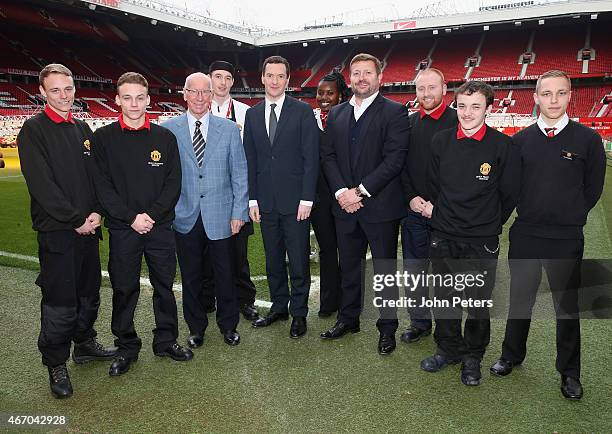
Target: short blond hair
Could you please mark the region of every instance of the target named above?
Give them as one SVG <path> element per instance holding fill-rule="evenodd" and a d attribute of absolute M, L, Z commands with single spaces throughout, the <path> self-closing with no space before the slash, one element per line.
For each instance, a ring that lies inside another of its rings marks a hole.
<path fill-rule="evenodd" d="M 538 93 L 541 85 L 542 80 L 546 79 L 547 78 L 564 78 L 567 80 L 570 91 L 571 89 L 571 81 L 569 76 L 566 72 L 559 70 L 551 70 L 544 72 L 538 79 L 536 85 L 535 92 Z"/>
<path fill-rule="evenodd" d="M 57 63 L 47 64 L 40 72 L 39 75 L 39 83 L 44 89 L 44 81 L 49 75 L 54 74 L 61 74 L 72 78 L 73 76 L 72 72 L 65 66 L 61 64 Z"/>

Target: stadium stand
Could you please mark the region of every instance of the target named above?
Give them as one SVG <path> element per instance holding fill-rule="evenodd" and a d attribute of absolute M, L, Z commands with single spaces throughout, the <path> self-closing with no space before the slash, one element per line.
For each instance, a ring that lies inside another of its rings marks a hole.
<path fill-rule="evenodd" d="M 419 69 L 430 66 L 442 69 L 450 87 L 444 101 L 453 104 L 453 89 L 467 79 L 483 79 L 492 83 L 497 91 L 493 113 L 528 116 L 536 114 L 532 93 L 537 76 L 548 69 L 561 68 L 574 77 L 573 96 L 569 110 L 571 116 L 597 119 L 609 117 L 612 105 L 612 48 L 609 43 L 610 15 L 595 20 L 564 18 L 544 25 L 524 24 L 520 29 L 512 23 L 496 26 L 487 31 L 479 27 L 453 27 L 451 32 L 411 32 L 386 35 L 351 37 L 328 41 L 324 44 L 315 41 L 305 45 L 297 42 L 264 47 L 240 47 L 233 41 L 222 38 L 215 40 L 180 27 L 157 24 L 153 33 L 150 21 L 126 16 L 122 13 L 100 12 L 56 2 L 0 0 L 0 125 L 11 125 L 0 130 L 0 136 L 14 130 L 23 117 L 41 110 L 44 103 L 38 91 L 37 75 L 42 66 L 51 62 L 61 62 L 73 70 L 77 89 L 75 112 L 95 125 L 116 117 L 114 81 L 125 71 L 139 71 L 148 78 L 151 89 L 151 103 L 149 110 L 154 118 L 182 111 L 185 106 L 180 91 L 185 75 L 198 70 L 206 71 L 212 60 L 225 59 L 232 61 L 237 69 L 234 92 L 239 100 L 252 106 L 262 99 L 260 65 L 265 57 L 278 54 L 287 58 L 292 66 L 289 86 L 294 96 L 314 106 L 315 89 L 320 79 L 335 68 L 340 68 L 347 81 L 349 73 L 347 65 L 353 55 L 359 52 L 372 53 L 383 61 L 383 94 L 416 111 L 414 81 Z M 528 63 L 527 67 L 520 62 L 523 57 Z"/>
<path fill-rule="evenodd" d="M 475 79 L 489 77 L 519 76 L 521 70 L 521 66 L 518 62 L 520 55 L 525 51 L 528 42 L 529 34 L 523 31 L 513 30 L 505 32 L 486 32 L 484 40 L 480 52 L 479 61 L 471 73 L 470 78 Z"/>

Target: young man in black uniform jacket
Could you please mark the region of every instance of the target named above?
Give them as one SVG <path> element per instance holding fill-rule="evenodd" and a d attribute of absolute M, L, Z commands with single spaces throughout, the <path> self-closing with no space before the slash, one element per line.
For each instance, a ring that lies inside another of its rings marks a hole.
<path fill-rule="evenodd" d="M 584 247 L 583 227 L 586 222 L 588 213 L 596 204 L 602 192 L 606 167 L 605 156 L 600 136 L 596 132 L 569 119 L 566 113 L 571 93 L 571 82 L 565 72 L 552 70 L 541 75 L 537 82 L 534 98 L 541 111 L 537 123 L 516 134 L 512 140 L 520 147 L 521 171 L 521 192 L 517 206 L 517 217 L 510 231 L 510 245 L 509 252 L 511 279 L 510 294 L 510 307 L 501 357 L 490 369 L 493 374 L 499 376 L 509 375 L 513 367 L 522 363 L 526 355 L 526 345 L 532 310 L 544 267 L 547 274 L 557 317 L 556 338 L 557 352 L 556 367 L 561 376 L 561 391 L 566 398 L 576 400 L 582 398 L 583 390 L 580 381 L 580 327 L 578 309 L 578 289 L 580 285 L 580 270 Z"/>
<path fill-rule="evenodd" d="M 450 286 L 436 284 L 434 291 L 436 300 L 450 303 L 433 308 L 436 322 L 434 337 L 437 346 L 437 353 L 421 362 L 422 370 L 435 373 L 447 365 L 462 361 L 461 380 L 466 386 L 478 386 L 481 380 L 480 363 L 490 339 L 489 301 L 494 287 L 499 244 L 498 236 L 516 204 L 518 193 L 518 160 L 510 138 L 485 124 L 485 118 L 494 100 L 493 88 L 484 82 L 471 81 L 459 87 L 456 92 L 457 111 L 460 127 L 442 131 L 433 137 L 429 178 L 431 203 L 425 207 L 424 214 L 432 216 L 431 260 L 433 275 L 473 275 L 472 284 L 463 284 L 457 280 Z M 462 307 L 456 302 L 457 298 L 469 302 L 464 330 L 462 335 Z"/>
<path fill-rule="evenodd" d="M 322 339 L 337 339 L 350 332 L 360 331 L 360 317 L 363 306 L 362 265 L 369 244 L 372 253 L 375 274 L 387 274 L 396 270 L 384 270 L 387 265 L 382 260 L 396 259 L 399 222 L 407 213 L 407 205 L 399 176 L 403 167 L 410 138 L 408 115 L 406 108 L 381 96 L 379 90 L 382 79 L 381 64 L 377 58 L 368 54 L 357 54 L 350 62 L 351 85 L 354 95 L 350 101 L 332 108 L 327 119 L 327 128 L 322 147 L 322 165 L 331 190 L 337 200 L 332 209 L 335 218 L 341 273 L 342 298 L 336 325 L 320 334 Z M 379 331 L 378 352 L 382 355 L 392 354 L 396 346 L 395 335 L 398 325 L 396 310 L 392 308 L 381 308 L 377 326 Z M 382 294 L 383 299 L 397 299 L 397 287 L 387 287 Z"/>
<path fill-rule="evenodd" d="M 123 110 L 118 121 L 97 130 L 94 135 L 93 151 L 98 172 L 95 181 L 96 189 L 105 214 L 105 222 L 110 235 L 109 271 L 113 292 L 112 330 L 116 337 L 115 343 L 120 349 L 109 370 L 111 376 L 124 374 L 137 359 L 142 344 L 134 327 L 133 317 L 140 291 L 140 275 L 142 258 L 144 254 L 153 288 L 153 303 L 156 325 L 154 330 L 153 349 L 155 354 L 181 361 L 192 359 L 193 353 L 177 344 L 178 328 L 176 301 L 172 289 L 176 271 L 175 242 L 171 226 L 174 219 L 174 208 L 179 198 L 181 186 L 181 167 L 176 138 L 169 130 L 151 123 L 145 110 L 149 103 L 148 84 L 143 75 L 127 72 L 118 79 L 116 102 Z"/>
<path fill-rule="evenodd" d="M 402 183 L 409 209 L 408 214 L 401 222 L 402 246 L 405 270 L 417 275 L 428 268 L 429 260 L 429 248 L 431 236 L 430 219 L 421 214 L 429 201 L 427 182 L 427 174 L 431 153 L 431 140 L 437 132 L 450 128 L 457 128 L 457 115 L 455 110 L 446 106 L 443 98 L 446 93 L 446 85 L 442 72 L 432 67 L 420 72 L 416 79 L 416 93 L 419 104 L 419 111 L 410 115 L 411 135 L 411 142 L 405 164 L 401 175 Z M 428 285 L 419 285 L 405 294 L 419 302 L 416 306 L 408 308 L 411 322 L 409 328 L 402 333 L 401 340 L 407 343 L 415 342 L 431 333 L 432 323 L 431 308 L 420 306 L 421 299 L 430 297 Z"/>
<path fill-rule="evenodd" d="M 90 174 L 91 157 L 90 152 L 92 133 L 87 124 L 72 117 L 71 108 L 74 100 L 75 90 L 72 74 L 64 65 L 50 63 L 41 72 L 39 78 L 41 92 L 47 101 L 44 111 L 26 121 L 17 137 L 21 167 L 31 198 L 31 212 L 33 228 L 38 234 L 40 273 L 36 283 L 42 289 L 41 316 L 41 327 L 38 344 L 43 364 L 48 367 L 51 392 L 57 399 L 71 396 L 73 391 L 65 363 L 70 354 L 71 341 L 75 343 L 73 358 L 77 364 L 92 360 L 110 360 L 114 355 L 116 350 L 103 348 L 97 341 L 94 327 L 100 303 L 99 293 L 101 280 L 98 244 L 101 234 L 99 229 L 101 217 Z"/>

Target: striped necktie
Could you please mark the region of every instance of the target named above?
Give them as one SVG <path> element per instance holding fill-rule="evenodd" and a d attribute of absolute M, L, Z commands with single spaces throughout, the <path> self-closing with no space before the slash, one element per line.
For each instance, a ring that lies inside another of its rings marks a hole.
<path fill-rule="evenodd" d="M 196 158 L 199 166 L 201 166 L 203 161 L 204 151 L 206 144 L 200 129 L 202 122 L 198 120 L 195 123 L 195 129 L 193 139 L 193 146 Z"/>
<path fill-rule="evenodd" d="M 545 131 L 547 135 L 547 137 L 551 137 L 551 138 L 555 136 L 555 133 L 556 127 L 553 127 L 549 128 L 544 128 Z"/>

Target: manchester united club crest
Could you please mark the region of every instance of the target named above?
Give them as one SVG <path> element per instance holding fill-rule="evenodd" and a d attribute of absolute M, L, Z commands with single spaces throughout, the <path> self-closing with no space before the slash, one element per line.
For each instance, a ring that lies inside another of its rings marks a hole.
<path fill-rule="evenodd" d="M 489 175 L 491 171 L 492 166 L 487 162 L 483 162 L 480 166 L 479 170 L 480 174 L 476 176 L 477 179 L 483 181 L 488 181 L 489 179 Z"/>
<path fill-rule="evenodd" d="M 89 139 L 85 139 L 83 143 L 84 151 L 83 149 L 83 154 L 89 156 L 91 155 L 91 143 Z"/>
<path fill-rule="evenodd" d="M 150 154 L 151 161 L 148 162 L 149 165 L 153 167 L 158 167 L 163 165 L 163 162 L 160 161 L 162 157 L 162 156 L 161 152 L 157 150 L 153 150 Z"/>

